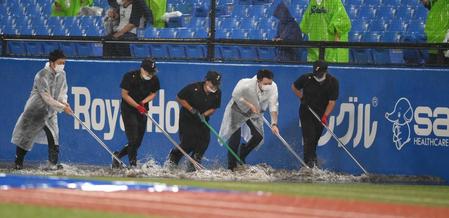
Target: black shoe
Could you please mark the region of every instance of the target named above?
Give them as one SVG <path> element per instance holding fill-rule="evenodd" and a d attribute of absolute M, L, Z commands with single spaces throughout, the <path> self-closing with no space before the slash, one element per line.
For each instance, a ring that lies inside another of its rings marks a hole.
<path fill-rule="evenodd" d="M 112 163 L 111 165 L 112 169 L 116 169 L 121 168 L 121 165 L 119 161 L 117 161 L 113 156 L 112 158 Z M 114 154 L 113 152 L 114 156 L 118 157 L 119 152 L 114 152 Z"/>

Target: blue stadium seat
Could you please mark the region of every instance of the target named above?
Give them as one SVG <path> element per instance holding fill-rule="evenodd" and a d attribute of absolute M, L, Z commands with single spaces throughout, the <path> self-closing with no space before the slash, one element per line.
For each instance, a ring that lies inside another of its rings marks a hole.
<path fill-rule="evenodd" d="M 350 18 L 351 19 L 358 19 L 359 7 L 357 6 L 352 6 L 348 9 L 350 10 L 347 10 L 348 15 Z"/>
<path fill-rule="evenodd" d="M 49 31 L 47 27 L 45 26 L 38 26 L 35 30 L 36 35 L 41 35 L 45 36 L 49 35 Z"/>
<path fill-rule="evenodd" d="M 208 32 L 204 29 L 196 29 L 194 32 L 194 37 L 197 38 L 207 38 L 208 36 Z"/>
<path fill-rule="evenodd" d="M 246 60 L 254 60 L 258 59 L 257 51 L 255 47 L 249 46 L 238 46 L 241 57 L 241 59 Z"/>
<path fill-rule="evenodd" d="M 364 19 L 374 19 L 376 15 L 376 9 L 374 7 L 370 7 L 364 6 L 359 9 L 359 13 L 358 16 Z"/>
<path fill-rule="evenodd" d="M 425 7 L 421 6 L 417 6 L 419 7 L 415 8 L 414 13 L 413 15 L 415 19 L 425 20 L 427 17 L 428 11 Z"/>
<path fill-rule="evenodd" d="M 419 32 L 424 33 L 425 24 L 424 21 L 418 20 L 411 20 L 407 27 L 408 32 Z"/>
<path fill-rule="evenodd" d="M 388 31 L 397 32 L 406 32 L 407 28 L 407 25 L 402 22 L 402 19 L 393 19 L 390 24 L 387 25 L 387 29 Z"/>
<path fill-rule="evenodd" d="M 399 32 L 388 31 L 383 33 L 382 41 L 385 42 L 399 42 L 400 38 L 401 37 L 400 32 Z"/>
<path fill-rule="evenodd" d="M 383 3 L 383 5 L 390 7 L 396 7 L 401 5 L 402 4 L 402 0 L 384 0 Z"/>
<path fill-rule="evenodd" d="M 248 38 L 250 39 L 254 39 L 259 40 L 263 39 L 263 36 L 261 30 L 265 30 L 263 29 L 259 30 L 255 29 L 251 30 L 248 33 Z"/>
<path fill-rule="evenodd" d="M 253 4 L 266 4 L 271 3 L 271 0 L 253 0 Z"/>
<path fill-rule="evenodd" d="M 39 42 L 25 42 L 26 49 L 28 57 L 29 56 L 42 56 L 44 55 L 41 43 Z"/>
<path fill-rule="evenodd" d="M 268 11 L 266 7 L 263 5 L 251 5 L 253 6 L 248 6 L 248 15 L 249 17 L 264 18 L 271 16 L 271 15 L 272 14 L 268 15 Z"/>
<path fill-rule="evenodd" d="M 353 57 L 352 63 L 359 64 L 372 64 L 373 62 L 372 55 L 370 51 L 370 49 L 350 49 L 350 53 L 352 53 L 352 57 Z"/>
<path fill-rule="evenodd" d="M 257 47 L 257 49 L 259 60 L 274 60 L 275 56 L 276 58 L 275 48 L 271 47 Z"/>
<path fill-rule="evenodd" d="M 346 0 L 346 4 L 348 5 L 352 5 L 361 6 L 363 5 L 363 0 Z"/>
<path fill-rule="evenodd" d="M 397 20 L 398 19 L 401 19 L 405 21 L 410 20 L 412 17 L 414 10 L 413 8 L 404 6 L 399 6 L 401 7 L 397 7 L 395 16 Z"/>
<path fill-rule="evenodd" d="M 394 7 L 386 6 L 382 6 L 377 9 L 377 18 L 379 18 L 385 20 L 391 20 L 395 19 L 395 11 Z"/>
<path fill-rule="evenodd" d="M 353 20 L 352 25 L 351 31 L 363 32 L 367 31 L 368 27 L 368 23 L 364 20 L 362 19 L 355 19 L 357 20 Z"/>
<path fill-rule="evenodd" d="M 229 30 L 225 29 L 217 29 L 216 32 L 216 38 L 221 39 L 228 39 L 230 38 L 230 34 Z"/>
<path fill-rule="evenodd" d="M 157 28 L 147 27 L 144 32 L 144 38 L 158 38 L 158 33 L 159 33 Z"/>
<path fill-rule="evenodd" d="M 42 44 L 44 55 L 47 55 L 51 52 L 56 49 L 59 49 L 60 47 L 58 42 L 43 42 Z"/>
<path fill-rule="evenodd" d="M 178 32 L 177 38 L 192 38 L 194 37 L 194 33 L 189 29 L 179 29 Z"/>
<path fill-rule="evenodd" d="M 76 43 L 76 48 L 78 56 L 83 57 L 90 57 L 95 56 L 93 44 L 91 43 Z"/>
<path fill-rule="evenodd" d="M 205 50 L 206 50 L 205 46 L 197 45 L 188 45 L 184 48 L 186 48 L 186 51 L 187 57 L 192 58 L 204 58 L 206 57 L 206 53 Z"/>
<path fill-rule="evenodd" d="M 368 33 L 363 35 L 362 38 L 364 42 L 381 42 L 381 35 L 377 33 L 369 32 Z"/>
<path fill-rule="evenodd" d="M 263 20 L 261 19 L 255 19 L 249 18 L 244 20 L 243 20 L 240 24 L 239 28 L 242 29 L 250 30 L 253 29 L 258 29 L 257 26 L 257 20 Z"/>
<path fill-rule="evenodd" d="M 156 58 L 169 58 L 168 50 L 167 49 L 166 45 L 155 44 L 151 44 L 150 47 L 150 51 L 152 56 Z"/>
<path fill-rule="evenodd" d="M 67 57 L 78 57 L 78 54 L 76 48 L 76 43 L 64 42 L 60 43 L 59 42 L 60 48 L 64 53 Z"/>
<path fill-rule="evenodd" d="M 9 41 L 7 45 L 9 50 L 9 54 L 15 56 L 25 56 L 27 54 L 25 44 L 24 42 L 16 41 Z"/>
<path fill-rule="evenodd" d="M 363 3 L 364 6 L 378 6 L 382 4 L 382 0 L 364 0 Z"/>
<path fill-rule="evenodd" d="M 85 35 L 88 36 L 102 36 L 102 34 L 100 34 L 100 33 L 96 28 L 92 26 L 92 27 L 86 29 Z"/>
<path fill-rule="evenodd" d="M 371 49 L 374 64 L 390 64 L 391 62 L 390 54 L 389 49 Z"/>
<path fill-rule="evenodd" d="M 253 3 L 252 0 L 238 0 L 239 2 L 239 4 L 244 5 L 249 5 Z"/>
<path fill-rule="evenodd" d="M 234 39 L 248 39 L 248 34 L 245 30 L 239 29 L 233 29 L 230 33 L 231 38 Z"/>
<path fill-rule="evenodd" d="M 362 34 L 361 32 L 351 31 L 349 34 L 349 41 L 352 42 L 361 42 L 362 40 Z"/>
<path fill-rule="evenodd" d="M 382 32 L 386 30 L 386 25 L 384 20 L 382 19 L 375 19 L 377 20 L 372 20 L 370 24 L 369 22 L 368 29 L 370 31 Z"/>
<path fill-rule="evenodd" d="M 171 28 L 163 28 L 165 29 L 160 29 L 159 32 L 159 37 L 162 38 L 175 38 L 176 33 L 175 29 Z"/>
<path fill-rule="evenodd" d="M 151 56 L 150 51 L 150 49 L 148 45 L 146 44 L 132 44 L 130 45 L 131 55 L 134 57 L 142 58 L 149 57 Z"/>
<path fill-rule="evenodd" d="M 187 57 L 186 52 L 184 45 L 167 45 L 168 49 L 168 51 L 170 58 L 185 58 Z"/>
<path fill-rule="evenodd" d="M 231 29 L 238 28 L 239 23 L 237 18 L 233 17 L 218 17 L 216 23 L 217 25 L 217 29 Z"/>
<path fill-rule="evenodd" d="M 223 59 L 227 59 L 232 60 L 232 59 L 237 60 L 235 59 L 239 60 L 240 58 L 240 53 L 237 46 L 217 46 L 217 47 L 221 52 Z"/>

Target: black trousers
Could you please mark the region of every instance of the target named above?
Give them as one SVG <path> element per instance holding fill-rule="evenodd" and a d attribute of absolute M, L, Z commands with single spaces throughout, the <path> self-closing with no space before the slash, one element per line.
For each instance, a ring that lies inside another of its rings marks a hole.
<path fill-rule="evenodd" d="M 104 43 L 103 48 L 103 56 L 106 57 L 131 57 L 130 45 L 127 43 Z M 127 32 L 118 39 L 119 40 L 136 40 L 137 38 L 136 34 L 131 33 Z M 112 35 L 115 33 L 113 33 L 105 37 L 108 40 L 112 40 L 114 39 Z"/>
<path fill-rule="evenodd" d="M 203 124 L 197 121 L 190 122 L 180 120 L 180 124 L 179 135 L 181 142 L 180 147 L 196 161 L 200 163 L 203 156 L 208 147 L 210 140 L 210 130 Z M 168 159 L 172 163 L 177 165 L 183 156 L 183 155 L 179 149 L 175 147 L 170 151 Z M 190 161 L 188 167 L 188 171 L 193 171 L 195 169 Z"/>
<path fill-rule="evenodd" d="M 300 119 L 302 128 L 302 132 L 304 144 L 304 160 L 306 164 L 310 167 L 317 165 L 317 158 L 316 151 L 317 145 L 322 133 L 324 127 L 322 125 L 312 113 L 305 107 L 301 107 L 300 112 Z"/>
<path fill-rule="evenodd" d="M 247 120 L 246 123 L 250 129 L 252 137 L 251 138 L 247 143 L 248 144 L 240 144 L 241 140 L 241 128 L 240 128 L 233 133 L 230 138 L 228 142 L 229 146 L 239 157 L 244 163 L 246 161 L 245 160 L 248 155 L 254 148 L 258 146 L 261 141 L 262 141 L 263 137 L 259 132 L 251 121 L 252 120 Z M 234 170 L 237 165 L 237 159 L 233 156 L 231 152 L 228 152 L 228 169 Z"/>
<path fill-rule="evenodd" d="M 135 112 L 130 109 L 125 109 L 123 106 L 121 111 L 125 129 L 125 133 L 127 137 L 128 142 L 127 146 L 125 146 L 116 154 L 119 159 L 127 155 L 129 160 L 129 165 L 133 166 L 137 166 L 137 152 L 141 144 L 147 125 L 147 117 L 144 115 L 142 115 L 136 111 Z"/>
<path fill-rule="evenodd" d="M 59 151 L 59 145 L 57 145 L 56 146 L 54 137 L 52 134 L 50 130 L 47 126 L 43 126 L 45 127 L 43 129 L 46 135 L 48 143 L 48 159 L 51 164 L 56 164 L 58 163 Z M 27 152 L 27 151 L 18 146 L 16 146 L 16 156 L 15 163 L 22 166 L 24 158 Z"/>

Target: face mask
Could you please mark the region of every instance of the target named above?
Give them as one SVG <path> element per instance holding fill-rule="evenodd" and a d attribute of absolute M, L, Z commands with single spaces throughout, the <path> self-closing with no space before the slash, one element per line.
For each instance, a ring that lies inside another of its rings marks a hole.
<path fill-rule="evenodd" d="M 55 69 L 56 72 L 63 72 L 64 70 L 65 65 L 63 64 L 60 65 L 56 64 L 54 69 Z"/>
<path fill-rule="evenodd" d="M 271 85 L 262 85 L 261 90 L 264 91 L 269 91 L 271 89 Z"/>
<path fill-rule="evenodd" d="M 325 74 L 320 78 L 319 78 L 315 76 L 313 76 L 314 78 L 317 82 L 321 82 L 325 80 L 326 78 L 326 74 Z"/>
<path fill-rule="evenodd" d="M 143 79 L 148 81 L 149 80 L 153 77 L 152 76 L 144 75 L 142 75 L 142 77 Z"/>
<path fill-rule="evenodd" d="M 217 89 L 213 89 L 210 87 L 206 85 L 206 88 L 209 92 L 214 93 L 218 90 Z"/>
<path fill-rule="evenodd" d="M 116 1 L 118 5 L 123 5 L 123 0 L 118 0 Z"/>

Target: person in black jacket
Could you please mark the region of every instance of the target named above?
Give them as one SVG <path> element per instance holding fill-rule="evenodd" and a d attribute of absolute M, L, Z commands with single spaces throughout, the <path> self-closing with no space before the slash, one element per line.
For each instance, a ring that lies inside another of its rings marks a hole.
<path fill-rule="evenodd" d="M 324 127 L 322 124 L 327 125 L 328 117 L 334 108 L 339 94 L 339 85 L 338 80 L 327 71 L 328 66 L 326 62 L 319 60 L 314 63 L 313 69 L 313 73 L 308 73 L 301 76 L 292 84 L 292 90 L 300 99 L 301 103 L 299 113 L 302 130 L 304 145 L 304 161 L 311 168 L 317 165 L 317 161 L 316 148 Z M 321 117 L 321 123 L 317 119 L 310 111 L 309 107 Z"/>
<path fill-rule="evenodd" d="M 221 92 L 219 88 L 221 79 L 221 75 L 215 71 L 209 71 L 205 77 L 205 81 L 190 84 L 183 88 L 177 95 L 177 100 L 182 106 L 180 113 L 179 124 L 179 136 L 181 141 L 180 146 L 186 153 L 190 154 L 193 159 L 199 163 L 208 147 L 210 140 L 210 129 L 202 122 L 207 122 L 212 114 L 220 107 L 221 101 Z M 170 166 L 177 165 L 182 157 L 181 150 L 174 148 L 170 151 L 168 159 Z M 190 163 L 188 167 L 188 171 L 194 171 L 194 166 Z"/>
<path fill-rule="evenodd" d="M 156 75 L 157 70 L 154 59 L 146 58 L 142 62 L 139 70 L 131 71 L 125 74 L 120 84 L 122 100 L 121 103 L 121 112 L 125 129 L 125 132 L 129 143 L 119 151 L 113 153 L 120 159 L 128 154 L 129 164 L 132 167 L 136 167 L 137 163 L 137 151 L 141 144 L 146 129 L 147 123 L 148 102 L 152 101 L 155 97 L 160 87 L 159 79 Z M 112 168 L 116 168 L 120 167 L 120 163 L 113 158 Z"/>

